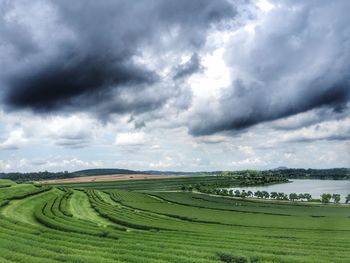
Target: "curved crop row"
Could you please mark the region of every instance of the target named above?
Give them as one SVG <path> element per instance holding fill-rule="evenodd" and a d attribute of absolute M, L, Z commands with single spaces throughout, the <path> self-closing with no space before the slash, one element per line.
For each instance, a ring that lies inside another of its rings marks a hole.
<path fill-rule="evenodd" d="M 37 207 L 34 212 L 36 220 L 47 227 L 62 231 L 69 232 L 74 232 L 87 234 L 96 236 L 107 237 L 106 229 L 102 229 L 93 224 L 89 222 L 85 222 L 82 224 L 81 220 L 77 220 L 72 218 L 72 214 L 67 210 L 67 200 L 72 193 L 70 190 L 51 199 L 46 202 L 41 206 Z M 117 233 L 109 232 L 107 236 L 116 239 L 118 238 L 116 234 Z"/>
<path fill-rule="evenodd" d="M 290 206 L 276 206 L 272 204 L 239 202 L 222 198 L 177 192 L 145 193 L 105 189 L 105 191 L 85 189 L 79 191 L 69 188 L 54 188 L 48 191 L 10 201 L 0 211 L 0 262 L 53 263 L 61 262 L 90 263 L 135 262 L 152 263 L 179 262 L 192 263 L 237 262 L 316 262 L 320 263 L 333 262 L 343 263 L 350 262 L 350 255 L 348 251 L 350 239 L 342 230 L 348 222 L 349 210 L 318 208 L 303 209 Z M 289 224 L 289 220 L 274 214 L 276 211 L 290 214 L 290 218 L 298 222 L 306 222 L 298 228 L 278 227 L 284 223 Z M 30 186 L 11 186 L 16 193 L 32 191 L 36 187 Z M 229 209 L 266 212 L 272 215 L 236 212 Z M 240 226 L 220 224 L 228 221 L 239 222 Z M 321 215 L 324 212 L 324 218 L 311 218 L 310 214 Z M 6 200 L 15 193 L 9 193 L 1 200 Z M 311 227 L 310 221 L 318 225 Z M 83 209 L 79 209 L 79 204 L 83 204 Z M 263 228 L 268 222 L 270 227 Z"/>

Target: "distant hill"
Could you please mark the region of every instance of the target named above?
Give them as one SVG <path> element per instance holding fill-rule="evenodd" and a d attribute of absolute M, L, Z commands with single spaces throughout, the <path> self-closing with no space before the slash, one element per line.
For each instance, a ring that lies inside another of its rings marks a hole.
<path fill-rule="evenodd" d="M 272 170 L 286 170 L 289 168 L 285 166 L 281 166 L 279 167 L 278 167 Z"/>
<path fill-rule="evenodd" d="M 298 179 L 320 179 L 341 180 L 345 179 L 349 180 L 350 178 L 350 169 L 348 168 L 343 168 L 321 169 L 294 169 L 288 168 L 286 169 L 280 169 L 276 170 L 276 169 L 272 170 L 273 173 L 279 173 L 289 178 Z"/>
<path fill-rule="evenodd" d="M 102 169 L 88 169 L 76 171 L 71 174 L 73 174 L 77 177 L 84 176 L 90 176 L 103 175 L 122 174 L 146 174 L 145 172 L 139 171 L 130 170 L 126 169 L 110 168 L 106 168 Z"/>
<path fill-rule="evenodd" d="M 91 176 L 102 175 L 123 174 L 141 174 L 162 175 L 193 175 L 206 174 L 206 175 L 222 173 L 221 171 L 205 172 L 200 171 L 198 172 L 192 172 L 170 171 L 163 171 L 153 170 L 137 171 L 133 170 L 123 169 L 105 168 L 107 169 L 89 169 L 76 171 L 71 174 L 73 174 L 77 176 Z"/>

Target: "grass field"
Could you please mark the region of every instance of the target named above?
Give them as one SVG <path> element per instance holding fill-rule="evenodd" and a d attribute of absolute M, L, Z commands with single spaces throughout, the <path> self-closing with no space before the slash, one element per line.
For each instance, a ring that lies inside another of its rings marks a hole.
<path fill-rule="evenodd" d="M 212 196 L 204 194 L 174 191 L 187 179 L 186 183 L 211 182 L 214 177 L 178 178 L 109 182 L 81 183 L 37 186 L 30 184 L 16 184 L 10 181 L 0 181 L 0 262 L 46 263 L 55 262 L 107 262 L 133 262 L 137 263 L 184 262 L 317 262 L 350 262 L 350 206 L 342 205 L 317 205 L 254 201 Z"/>

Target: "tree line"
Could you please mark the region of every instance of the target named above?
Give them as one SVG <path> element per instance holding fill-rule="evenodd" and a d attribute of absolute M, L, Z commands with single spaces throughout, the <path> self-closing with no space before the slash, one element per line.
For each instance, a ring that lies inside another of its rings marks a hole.
<path fill-rule="evenodd" d="M 320 179 L 327 180 L 325 179 L 334 180 L 345 180 L 345 179 L 349 180 L 350 178 L 350 169 L 348 168 L 343 168 L 321 169 L 290 169 L 286 168 L 288 169 L 283 169 L 271 170 L 272 173 L 277 173 L 285 176 L 289 178 L 298 179 Z"/>
<path fill-rule="evenodd" d="M 53 172 L 43 171 L 41 172 L 34 172 L 22 173 L 18 172 L 4 173 L 0 173 L 0 179 L 7 179 L 19 182 L 37 181 L 51 179 L 61 179 L 77 177 L 77 175 L 73 173 L 69 173 L 68 171 L 57 172 Z"/>
<path fill-rule="evenodd" d="M 279 200 L 294 201 L 300 201 L 329 203 L 332 201 L 335 203 L 339 203 L 341 199 L 341 194 L 335 194 L 323 193 L 320 197 L 320 199 L 313 199 L 312 195 L 308 193 L 298 193 L 300 194 L 294 193 L 286 194 L 282 192 L 276 192 L 258 191 L 260 190 L 254 192 L 249 190 L 244 190 L 240 191 L 240 190 L 213 188 L 203 187 L 203 185 L 197 185 L 193 186 L 189 185 L 183 185 L 181 188 L 182 191 L 191 191 L 195 190 L 202 193 L 218 195 L 224 196 L 228 196 L 242 198 L 248 198 L 269 199 Z M 345 203 L 350 203 L 350 193 L 345 198 Z"/>
<path fill-rule="evenodd" d="M 243 176 L 249 175 L 250 176 L 262 175 L 266 176 L 281 176 L 290 179 L 320 179 L 341 180 L 350 179 L 350 168 L 343 168 L 321 169 L 304 169 L 280 168 L 278 169 L 269 170 L 261 171 L 252 170 L 232 171 L 225 171 L 220 173 L 223 175 L 238 176 L 242 175 Z"/>

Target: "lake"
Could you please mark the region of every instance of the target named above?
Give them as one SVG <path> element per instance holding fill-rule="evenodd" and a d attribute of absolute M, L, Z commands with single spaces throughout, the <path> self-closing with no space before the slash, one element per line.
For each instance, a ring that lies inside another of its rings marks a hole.
<path fill-rule="evenodd" d="M 344 202 L 347 195 L 350 194 L 350 180 L 328 180 L 306 179 L 290 179 L 290 183 L 277 184 L 265 186 L 252 187 L 234 188 L 229 188 L 229 190 L 249 190 L 253 192 L 257 191 L 278 192 L 282 192 L 286 194 L 295 193 L 299 194 L 302 193 L 310 193 L 314 199 L 320 198 L 320 195 L 324 193 L 337 194 L 341 194 L 341 202 Z"/>

